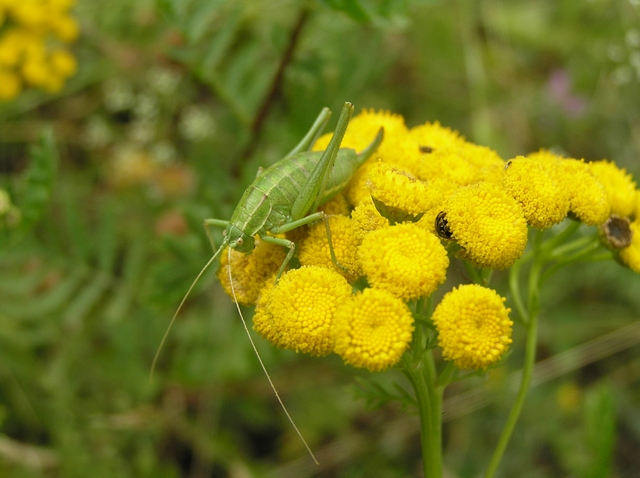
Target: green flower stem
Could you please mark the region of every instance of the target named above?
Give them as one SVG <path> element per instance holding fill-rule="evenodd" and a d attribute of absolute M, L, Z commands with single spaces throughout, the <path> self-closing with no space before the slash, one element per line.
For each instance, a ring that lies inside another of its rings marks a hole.
<path fill-rule="evenodd" d="M 511 293 L 512 299 L 520 317 L 520 321 L 522 322 L 526 320 L 528 316 L 528 311 L 522 299 L 520 292 L 519 279 L 520 281 L 520 270 L 525 261 L 524 257 L 517 261 L 512 267 L 509 276 L 509 286 Z"/>
<path fill-rule="evenodd" d="M 582 237 L 575 240 L 554 248 L 550 256 L 552 258 L 562 257 L 575 250 L 596 244 L 600 244 L 598 238 L 595 234 Z"/>
<path fill-rule="evenodd" d="M 413 387 L 416 397 L 420 421 L 422 454 L 425 478 L 442 478 L 442 402 L 444 386 L 436 386 L 436 368 L 432 350 L 427 350 L 420 361 L 413 361 L 410 353 L 403 356 L 403 370 Z"/>
<path fill-rule="evenodd" d="M 550 250 L 555 248 L 559 244 L 563 243 L 581 227 L 581 222 L 571 220 L 565 228 L 564 230 L 563 230 L 555 236 L 546 241 L 544 247 Z"/>
<path fill-rule="evenodd" d="M 517 421 L 523 408 L 524 403 L 530 384 L 535 362 L 537 338 L 537 325 L 538 327 L 537 315 L 530 315 L 527 327 L 527 335 L 525 353 L 525 359 L 520 386 L 516 400 L 512 408 L 489 465 L 485 474 L 485 478 L 490 478 L 494 476 L 500 461 L 505 451 Z"/>
<path fill-rule="evenodd" d="M 526 334 L 525 355 L 520 385 L 516 399 L 511 409 L 506 423 L 485 474 L 485 478 L 493 477 L 505 451 L 518 419 L 522 411 L 531 380 L 535 363 L 537 339 L 539 303 L 539 285 L 545 258 L 542 253 L 543 247 L 538 239 L 534 243 L 535 250 L 534 254 L 535 258 L 529 274 L 528 293 L 528 313 L 526 317 Z M 536 239 L 540 238 L 539 234 Z"/>

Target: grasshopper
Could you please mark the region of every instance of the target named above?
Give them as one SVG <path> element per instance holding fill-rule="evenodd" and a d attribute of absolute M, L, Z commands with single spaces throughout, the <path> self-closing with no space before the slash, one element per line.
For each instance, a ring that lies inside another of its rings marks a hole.
<path fill-rule="evenodd" d="M 326 228 L 331 256 L 334 263 L 340 267 L 333 249 L 328 219 L 324 212 L 312 212 L 340 192 L 347 184 L 355 172 L 375 151 L 383 139 L 382 127 L 371 143 L 359 154 L 352 149 L 339 149 L 353 111 L 353 104 L 345 102 L 332 138 L 325 152 L 314 152 L 308 151 L 319 136 L 329 120 L 331 113 L 327 107 L 323 109 L 306 135 L 285 157 L 268 168 L 260 171 L 254 181 L 244 192 L 229 221 L 208 218 L 204 222 L 206 232 L 212 243 L 211 227 L 225 227 L 222 243 L 194 280 L 175 313 L 156 352 L 151 369 L 152 375 L 161 350 L 175 320 L 195 284 L 224 248 L 228 247 L 229 260 L 232 249 L 249 254 L 255 247 L 254 236 L 258 235 L 263 241 L 281 245 L 288 248 L 288 252 L 276 276 L 276 282 L 294 255 L 295 242 L 274 236 L 323 219 Z M 236 299 L 235 303 L 252 346 L 275 394 L 287 417 L 315 461 L 313 454 L 298 430 L 279 396 L 259 355 Z M 235 297 L 230 267 L 229 276 L 232 292 Z"/>

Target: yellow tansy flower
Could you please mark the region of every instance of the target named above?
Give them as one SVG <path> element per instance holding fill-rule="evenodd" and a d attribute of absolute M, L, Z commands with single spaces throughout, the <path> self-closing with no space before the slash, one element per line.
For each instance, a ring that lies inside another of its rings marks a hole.
<path fill-rule="evenodd" d="M 425 182 L 418 179 L 408 172 L 379 161 L 369 172 L 369 180 L 367 184 L 371 192 L 371 197 L 389 208 L 396 209 L 408 214 L 415 215 L 421 214 L 435 205 L 441 198 L 440 191 L 432 188 Z"/>
<path fill-rule="evenodd" d="M 245 254 L 232 249 L 230 266 L 228 260 L 228 252 L 226 248 L 222 251 L 220 261 L 221 265 L 217 275 L 223 287 L 229 296 L 233 298 L 229 277 L 229 267 L 233 280 L 233 284 L 238 302 L 244 305 L 255 305 L 260 291 L 268 280 L 273 279 L 286 257 L 286 249 L 282 246 L 266 242 L 255 236 L 255 249 L 250 254 Z"/>
<path fill-rule="evenodd" d="M 497 362 L 508 349 L 511 339 L 513 322 L 508 317 L 510 310 L 504 306 L 505 299 L 499 296 L 494 290 L 473 284 L 459 286 L 445 295 L 433 314 L 432 319 L 438 332 L 439 345 L 442 349 L 444 358 L 453 362 L 460 369 L 482 370 Z"/>
<path fill-rule="evenodd" d="M 449 261 L 447 253 L 438 238 L 416 224 L 408 223 L 385 228 L 370 233 L 366 235 L 358 251 L 358 256 L 365 274 L 372 287 L 385 290 L 402 299 L 407 300 L 430 295 L 445 279 Z"/>
<path fill-rule="evenodd" d="M 68 52 L 60 48 L 60 43 L 74 41 L 78 34 L 78 26 L 76 20 L 68 14 L 73 2 L 69 1 L 33 0 L 18 1 L 6 0 L 0 4 L 0 23 L 4 27 L 0 29 L 0 66 L 2 73 L 0 77 L 0 99 L 9 100 L 16 96 L 24 84 L 41 88 L 49 92 L 55 92 L 62 88 L 67 78 L 74 74 L 77 68 L 75 58 Z"/>
<path fill-rule="evenodd" d="M 610 207 L 607 193 L 601 182 L 594 176 L 589 167 L 583 160 L 569 159 L 562 159 L 557 166 L 558 178 L 563 188 L 568 192 L 570 203 L 570 210 L 579 220 L 588 225 L 597 225 L 601 224 L 609 217 L 610 211 Z"/>
<path fill-rule="evenodd" d="M 456 148 L 465 143 L 465 139 L 458 132 L 447 127 L 442 126 L 437 121 L 433 123 L 428 122 L 410 129 L 410 134 L 416 141 L 422 154 L 427 154 L 445 149 L 451 149 Z"/>
<path fill-rule="evenodd" d="M 365 109 L 362 112 L 352 118 L 349 124 L 341 144 L 341 148 L 352 148 L 359 152 L 371 143 L 374 139 L 381 127 L 384 127 L 385 137 L 378 149 L 378 154 L 384 154 L 388 136 L 391 137 L 399 133 L 405 133 L 407 130 L 404 119 L 401 115 L 382 110 L 378 111 Z M 326 149 L 332 136 L 332 132 L 322 136 L 317 140 L 312 149 L 315 151 L 321 151 Z"/>
<path fill-rule="evenodd" d="M 446 216 L 446 221 L 454 239 L 463 249 L 459 254 L 482 267 L 494 269 L 504 269 L 509 267 L 523 254 L 527 241 L 527 227 L 523 212 L 519 204 L 502 189 L 491 183 L 482 182 L 459 188 L 445 200 L 443 211 Z"/>
<path fill-rule="evenodd" d="M 344 278 L 332 270 L 310 266 L 289 271 L 281 277 L 277 284 L 268 283 L 260 295 L 253 320 L 255 330 L 272 343 L 279 347 L 319 356 L 330 354 L 334 348 L 334 339 L 332 331 L 336 307 L 351 296 L 351 288 Z"/>
<path fill-rule="evenodd" d="M 303 239 L 299 249 L 298 256 L 301 264 L 319 266 L 335 270 L 346 278 L 349 282 L 353 282 L 361 276 L 361 268 L 356 258 L 358 242 L 354 227 L 350 218 L 345 216 L 333 216 L 328 218 L 330 228 L 332 244 L 337 261 L 345 270 L 335 265 L 331 257 L 328 238 L 324 221 L 320 221 L 310 228 L 308 235 Z"/>
<path fill-rule="evenodd" d="M 349 215 L 349 205 L 345 196 L 343 193 L 339 193 L 330 200 L 318 208 L 319 211 L 323 211 L 327 215 Z"/>
<path fill-rule="evenodd" d="M 17 74 L 13 73 L 13 72 L 0 69 L 0 101 L 6 100 L 10 100 L 16 97 L 20 92 L 22 87 L 20 79 Z"/>
<path fill-rule="evenodd" d="M 544 229 L 560 222 L 566 217 L 570 205 L 568 192 L 557 179 L 556 168 L 551 164 L 546 164 L 538 160 L 519 156 L 514 159 L 508 161 L 502 183 L 506 192 L 518 201 L 529 224 L 538 229 Z"/>
<path fill-rule="evenodd" d="M 388 292 L 373 288 L 367 288 L 363 292 L 340 304 L 335 314 L 332 333 L 334 338 L 335 344 L 334 350 L 343 360 L 347 364 L 373 371 L 382 371 L 394 365 L 398 362 L 409 345 L 413 331 L 413 318 L 410 311 L 405 303 Z"/>
<path fill-rule="evenodd" d="M 625 169 L 618 168 L 614 163 L 605 160 L 588 163 L 591 171 L 604 187 L 607 193 L 612 215 L 615 214 L 622 216 L 631 216 L 635 211 L 635 193 L 636 185 L 630 174 L 627 174 Z"/>
<path fill-rule="evenodd" d="M 632 235 L 632 241 L 630 245 L 620 251 L 619 256 L 623 263 L 635 272 L 640 273 L 640 221 L 638 218 L 630 224 Z"/>
<path fill-rule="evenodd" d="M 351 217 L 358 243 L 370 232 L 387 227 L 389 227 L 389 220 L 382 216 L 372 202 L 370 200 L 369 202 L 363 203 L 355 207 L 351 214 Z"/>

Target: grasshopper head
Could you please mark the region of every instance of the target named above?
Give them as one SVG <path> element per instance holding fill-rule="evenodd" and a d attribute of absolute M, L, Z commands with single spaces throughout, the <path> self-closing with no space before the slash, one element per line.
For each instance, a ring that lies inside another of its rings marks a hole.
<path fill-rule="evenodd" d="M 255 246 L 255 241 L 253 237 L 244 233 L 241 229 L 236 226 L 232 224 L 230 224 L 225 232 L 226 236 L 225 240 L 227 241 L 229 247 L 243 253 L 247 253 L 252 251 Z"/>

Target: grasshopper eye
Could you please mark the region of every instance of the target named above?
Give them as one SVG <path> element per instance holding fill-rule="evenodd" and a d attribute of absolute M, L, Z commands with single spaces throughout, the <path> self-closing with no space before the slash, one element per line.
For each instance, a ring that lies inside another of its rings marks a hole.
<path fill-rule="evenodd" d="M 452 239 L 453 235 L 449 228 L 447 219 L 446 218 L 446 214 L 443 210 L 436 216 L 435 223 L 435 229 L 438 236 L 444 239 L 448 240 Z"/>

